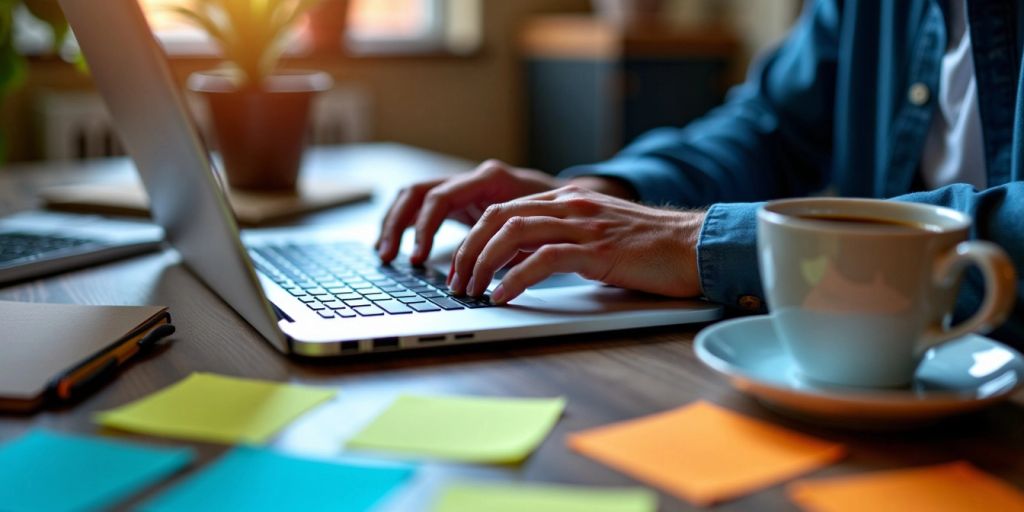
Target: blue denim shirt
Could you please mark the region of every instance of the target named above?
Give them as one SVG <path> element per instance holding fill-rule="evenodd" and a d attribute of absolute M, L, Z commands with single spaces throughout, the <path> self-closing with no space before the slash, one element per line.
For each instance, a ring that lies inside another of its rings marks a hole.
<path fill-rule="evenodd" d="M 709 208 L 697 247 L 702 289 L 708 299 L 734 307 L 761 303 L 748 297 L 763 297 L 756 256 L 756 211 L 759 201 L 818 193 L 912 201 L 950 207 L 974 216 L 973 237 L 995 241 L 1007 250 L 1019 271 L 1024 271 L 1024 80 L 1021 76 L 1022 5 L 1012 0 L 968 0 L 968 16 L 979 99 L 989 189 L 979 190 L 961 183 L 925 192 L 920 175 L 920 161 L 937 100 L 941 60 L 947 47 L 944 0 L 852 1 L 820 0 L 809 3 L 786 40 L 754 65 L 746 82 L 732 90 L 725 104 L 683 128 L 662 128 L 643 135 L 610 161 L 567 169 L 562 176 L 597 175 L 625 180 L 645 203 Z M 965 316 L 976 308 L 983 293 L 981 276 L 971 271 L 965 281 L 956 316 Z M 998 335 L 1024 341 L 1024 301 L 1019 300 L 1012 318 Z M 1018 282 L 1018 299 L 1024 291 Z"/>

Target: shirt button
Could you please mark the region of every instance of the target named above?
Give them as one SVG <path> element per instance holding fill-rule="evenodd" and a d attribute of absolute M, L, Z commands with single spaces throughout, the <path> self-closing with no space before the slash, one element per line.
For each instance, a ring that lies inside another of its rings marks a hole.
<path fill-rule="evenodd" d="M 763 305 L 762 299 L 756 296 L 752 295 L 745 295 L 740 297 L 738 301 L 738 305 L 741 309 L 749 311 L 757 311 L 761 309 Z"/>
<path fill-rule="evenodd" d="M 908 91 L 908 98 L 911 103 L 916 106 L 923 106 L 930 100 L 930 90 L 926 84 L 919 82 L 913 84 Z"/>

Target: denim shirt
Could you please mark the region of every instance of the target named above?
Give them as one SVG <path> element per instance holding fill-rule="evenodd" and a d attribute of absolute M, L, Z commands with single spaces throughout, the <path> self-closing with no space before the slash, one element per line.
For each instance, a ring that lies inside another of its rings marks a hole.
<path fill-rule="evenodd" d="M 1012 0 L 968 0 L 967 12 L 975 66 L 989 189 L 977 190 L 963 183 L 925 191 L 919 173 L 924 144 L 937 104 L 941 60 L 946 48 L 945 0 L 862 1 L 820 0 L 809 3 L 786 39 L 754 65 L 746 82 L 731 91 L 725 104 L 683 128 L 661 128 L 643 135 L 610 161 L 566 169 L 561 176 L 597 175 L 626 181 L 646 204 L 708 208 L 697 249 L 702 292 L 711 301 L 746 309 L 764 310 L 756 252 L 756 211 L 762 200 L 816 194 L 882 198 L 947 206 L 975 217 L 971 238 L 992 240 L 1007 250 L 1019 272 L 1024 270 L 1024 80 L 1021 76 L 1021 18 L 1024 8 Z M 955 313 L 962 318 L 976 309 L 984 292 L 980 273 L 968 272 Z M 996 337 L 1024 340 L 1024 301 L 1018 300 L 1011 319 Z M 1018 299 L 1024 288 L 1018 281 Z"/>

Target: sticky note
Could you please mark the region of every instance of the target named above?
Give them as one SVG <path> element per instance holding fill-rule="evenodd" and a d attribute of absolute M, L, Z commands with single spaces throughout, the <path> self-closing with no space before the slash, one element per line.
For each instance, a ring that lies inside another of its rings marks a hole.
<path fill-rule="evenodd" d="M 264 443 L 287 424 L 312 407 L 332 398 L 335 394 L 333 390 L 200 373 L 193 373 L 182 381 L 127 405 L 98 414 L 96 419 L 101 425 L 134 432 L 193 440 L 229 443 L 243 442 L 253 444 Z"/>
<path fill-rule="evenodd" d="M 825 465 L 843 456 L 845 452 L 844 446 L 807 436 L 738 414 L 703 401 L 670 411 L 577 433 L 569 437 L 569 446 L 577 451 L 698 505 L 707 505 L 740 496 L 780 482 Z"/>
<path fill-rule="evenodd" d="M 1024 493 L 1012 486 L 977 469 L 965 461 L 918 468 L 876 472 L 852 476 L 798 481 L 790 484 L 787 489 L 791 499 L 804 509 L 819 512 L 837 512 L 871 510 L 876 512 L 918 510 L 934 512 L 976 510 L 1005 511 L 1024 511 Z"/>
<path fill-rule="evenodd" d="M 626 489 L 590 488 L 577 486 L 488 484 L 461 483 L 448 486 L 442 493 L 434 507 L 434 512 L 520 512 L 524 511 L 535 512 L 654 512 L 657 507 L 657 495 L 645 489 L 634 488 Z"/>
<path fill-rule="evenodd" d="M 77 510 L 96 510 L 108 508 L 181 469 L 192 461 L 193 453 L 188 449 L 172 449 L 149 447 L 139 444 L 36 430 L 0 446 L 0 509 L 8 511 Z"/>
<path fill-rule="evenodd" d="M 241 446 L 234 449 L 199 473 L 143 504 L 140 509 L 144 511 L 160 512 L 164 511 L 217 512 L 238 510 L 250 512 L 291 510 L 312 511 L 367 511 L 411 475 L 412 470 L 409 466 L 387 465 L 357 465 L 293 457 L 254 447 Z"/>
<path fill-rule="evenodd" d="M 565 406 L 564 399 L 513 399 L 505 398 L 400 396 L 392 405 L 347 443 L 348 447 L 392 452 L 473 462 L 510 463 L 522 461 L 542 442 L 557 421 Z"/>

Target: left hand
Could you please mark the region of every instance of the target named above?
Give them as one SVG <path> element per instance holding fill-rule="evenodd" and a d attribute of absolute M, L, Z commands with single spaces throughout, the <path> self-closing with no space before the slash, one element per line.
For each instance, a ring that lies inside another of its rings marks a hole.
<path fill-rule="evenodd" d="M 692 297 L 700 294 L 696 257 L 696 245 L 704 217 L 704 212 L 653 208 L 602 194 L 573 185 L 490 206 L 472 229 L 456 254 L 449 280 L 454 293 L 477 296 L 484 293 L 496 271 L 524 253 L 525 258 L 508 272 L 492 294 L 492 302 L 504 304 L 521 294 L 526 288 L 554 274 L 575 272 L 586 278 L 629 289 L 676 297 Z"/>

